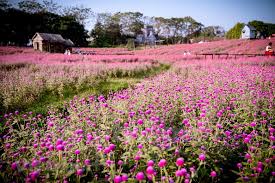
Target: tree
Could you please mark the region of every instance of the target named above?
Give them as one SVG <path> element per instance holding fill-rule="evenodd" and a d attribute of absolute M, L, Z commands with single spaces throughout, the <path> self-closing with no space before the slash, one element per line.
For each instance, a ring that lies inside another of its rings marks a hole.
<path fill-rule="evenodd" d="M 36 13 L 44 11 L 44 9 L 43 5 L 35 0 L 24 0 L 18 3 L 18 5 L 20 10 L 30 13 Z"/>
<path fill-rule="evenodd" d="M 239 39 L 241 35 L 241 32 L 244 26 L 244 23 L 242 23 L 238 22 L 238 23 L 234 25 L 234 27 L 229 30 L 226 34 L 226 38 L 229 39 Z"/>
<path fill-rule="evenodd" d="M 248 25 L 250 25 L 254 27 L 255 27 L 256 31 L 259 31 L 261 34 L 262 35 L 265 37 L 267 37 L 268 33 L 268 28 L 267 26 L 264 22 L 260 21 L 254 20 L 249 22 L 248 21 Z"/>
<path fill-rule="evenodd" d="M 11 7 L 11 6 L 7 0 L 0 0 L 0 9 L 2 10 L 6 10 Z"/>
<path fill-rule="evenodd" d="M 65 16 L 71 16 L 75 18 L 79 23 L 84 25 L 86 20 L 91 16 L 93 15 L 93 11 L 92 13 L 91 8 L 86 8 L 82 6 L 74 6 L 70 7 L 67 7 L 63 9 L 63 11 L 62 15 Z"/>
<path fill-rule="evenodd" d="M 269 36 L 275 33 L 275 24 L 268 23 L 264 24 L 267 26 L 267 36 Z"/>
<path fill-rule="evenodd" d="M 142 20 L 143 16 L 143 14 L 139 12 L 129 12 L 121 13 L 119 12 L 115 14 L 114 13 L 113 18 L 115 18 L 117 22 L 118 20 L 121 30 L 121 34 L 128 36 L 132 36 L 133 37 L 142 32 L 141 31 L 141 30 L 144 26 L 144 24 Z"/>
<path fill-rule="evenodd" d="M 109 47 L 117 45 L 123 43 L 121 42 L 125 42 L 121 33 L 121 29 L 119 23 L 119 17 L 117 16 L 113 16 L 112 14 L 102 13 L 97 15 L 97 21 L 93 30 L 92 30 L 90 35 L 94 38 L 94 46 L 99 47 L 103 47 L 101 46 L 108 47 Z"/>
<path fill-rule="evenodd" d="M 52 13 L 59 14 L 60 12 L 61 6 L 51 0 L 43 0 L 43 4 L 42 4 L 44 11 L 50 12 Z"/>

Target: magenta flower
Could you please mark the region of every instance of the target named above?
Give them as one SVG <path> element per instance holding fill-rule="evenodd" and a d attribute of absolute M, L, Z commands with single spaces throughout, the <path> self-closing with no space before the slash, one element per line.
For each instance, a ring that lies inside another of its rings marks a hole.
<path fill-rule="evenodd" d="M 127 174 L 122 174 L 121 178 L 122 176 L 122 181 L 127 182 L 128 180 L 128 178 Z"/>
<path fill-rule="evenodd" d="M 205 161 L 206 157 L 204 154 L 200 154 L 199 157 L 200 162 L 201 161 Z"/>
<path fill-rule="evenodd" d="M 167 163 L 165 159 L 161 159 L 158 164 L 159 167 L 161 168 L 165 167 Z"/>
<path fill-rule="evenodd" d="M 142 181 L 145 177 L 144 178 L 144 173 L 143 172 L 139 172 L 136 174 L 136 178 L 138 181 Z"/>
<path fill-rule="evenodd" d="M 178 158 L 176 161 L 176 165 L 180 167 L 184 165 L 184 159 L 182 158 Z"/>
<path fill-rule="evenodd" d="M 31 180 L 34 181 L 38 178 L 39 174 L 39 171 L 34 171 L 30 173 Z"/>
<path fill-rule="evenodd" d="M 78 169 L 76 173 L 78 176 L 84 175 L 82 174 L 84 173 L 83 169 Z"/>
<path fill-rule="evenodd" d="M 78 155 L 80 154 L 80 150 L 76 149 L 78 150 L 75 150 L 75 154 Z"/>
<path fill-rule="evenodd" d="M 218 174 L 214 171 L 213 170 L 210 174 L 211 177 L 216 177 L 217 175 Z"/>
<path fill-rule="evenodd" d="M 245 158 L 247 159 L 251 159 L 251 155 L 247 153 L 246 155 L 245 153 Z"/>
<path fill-rule="evenodd" d="M 143 120 L 142 119 L 138 119 L 137 123 L 140 125 L 142 125 L 143 124 Z"/>
<path fill-rule="evenodd" d="M 37 160 L 33 160 L 31 164 L 33 168 L 34 167 L 35 167 L 39 165 L 41 163 Z"/>
<path fill-rule="evenodd" d="M 146 170 L 146 173 L 150 175 L 154 174 L 154 168 L 152 166 L 148 166 Z"/>
<path fill-rule="evenodd" d="M 121 183 L 122 181 L 122 177 L 120 175 L 116 175 L 118 176 L 115 176 L 114 181 L 114 183 Z"/>
<path fill-rule="evenodd" d="M 88 159 L 87 158 L 84 162 L 84 163 L 86 166 L 91 165 L 91 161 Z"/>
<path fill-rule="evenodd" d="M 116 145 L 112 144 L 110 144 L 109 147 L 111 151 L 114 151 L 116 147 Z"/>
<path fill-rule="evenodd" d="M 147 166 L 154 166 L 154 161 L 153 160 L 149 160 L 147 163 Z"/>
<path fill-rule="evenodd" d="M 140 149 L 144 148 L 143 147 L 142 143 L 141 145 L 140 143 L 137 147 Z"/>
<path fill-rule="evenodd" d="M 64 146 L 60 144 L 56 146 L 56 149 L 59 151 L 63 151 L 64 150 Z"/>
<path fill-rule="evenodd" d="M 17 163 L 15 162 L 13 162 L 11 166 L 12 170 L 16 170 L 17 168 Z"/>
<path fill-rule="evenodd" d="M 123 165 L 123 161 L 121 160 L 119 160 L 117 164 L 121 166 Z"/>
<path fill-rule="evenodd" d="M 179 177 L 183 176 L 183 174 L 181 170 L 177 170 L 175 173 L 176 178 L 177 177 Z"/>

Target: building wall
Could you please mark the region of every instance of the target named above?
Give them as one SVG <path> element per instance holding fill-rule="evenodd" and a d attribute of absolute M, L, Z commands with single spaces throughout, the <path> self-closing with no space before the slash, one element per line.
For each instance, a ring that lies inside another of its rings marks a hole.
<path fill-rule="evenodd" d="M 248 26 L 245 26 L 242 30 L 241 38 L 244 39 L 250 39 L 250 36 L 251 32 Z"/>
<path fill-rule="evenodd" d="M 242 30 L 241 38 L 244 39 L 252 39 L 256 38 L 256 32 L 251 30 L 248 26 L 245 26 Z"/>

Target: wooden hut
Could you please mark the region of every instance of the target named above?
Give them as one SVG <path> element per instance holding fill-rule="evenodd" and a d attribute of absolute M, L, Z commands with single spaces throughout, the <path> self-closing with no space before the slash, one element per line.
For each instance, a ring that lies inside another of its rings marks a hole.
<path fill-rule="evenodd" d="M 66 49 L 69 49 L 72 53 L 72 48 L 74 44 L 70 39 L 65 39 L 59 34 L 41 33 L 36 33 L 33 37 L 32 39 L 33 47 L 36 50 L 49 52 L 60 53 L 64 53 Z"/>

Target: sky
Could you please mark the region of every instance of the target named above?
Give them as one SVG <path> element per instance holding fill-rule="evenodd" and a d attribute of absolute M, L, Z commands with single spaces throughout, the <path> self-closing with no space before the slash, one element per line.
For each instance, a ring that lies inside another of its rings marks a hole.
<path fill-rule="evenodd" d="M 275 23 L 275 0 L 53 0 L 63 6 L 82 5 L 91 8 L 92 11 L 96 13 L 109 12 L 113 13 L 115 12 L 138 11 L 142 13 L 146 16 L 153 16 L 157 17 L 160 16 L 168 18 L 175 17 L 180 17 L 191 16 L 197 21 L 207 26 L 214 25 L 219 25 L 228 30 L 238 22 L 246 23 L 252 20 L 258 20 L 270 23 Z"/>

